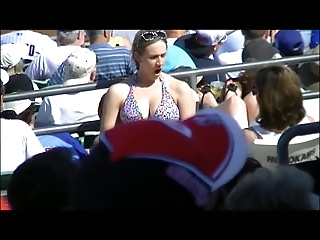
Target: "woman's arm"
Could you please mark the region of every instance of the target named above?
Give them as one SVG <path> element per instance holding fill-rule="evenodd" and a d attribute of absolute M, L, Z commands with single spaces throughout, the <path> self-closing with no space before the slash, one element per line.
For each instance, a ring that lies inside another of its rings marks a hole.
<path fill-rule="evenodd" d="M 178 97 L 177 98 L 177 105 L 179 109 L 180 114 L 180 118 L 181 120 L 186 119 L 196 114 L 196 102 L 192 92 L 192 90 L 186 82 L 184 82 L 177 80 L 179 81 L 178 84 L 179 84 L 177 90 Z"/>
<path fill-rule="evenodd" d="M 100 125 L 100 132 L 104 132 L 114 127 L 116 124 L 117 119 L 119 111 L 121 106 L 123 93 L 124 91 L 124 85 L 122 84 L 113 84 L 109 89 L 105 96 L 102 109 L 102 113 Z"/>

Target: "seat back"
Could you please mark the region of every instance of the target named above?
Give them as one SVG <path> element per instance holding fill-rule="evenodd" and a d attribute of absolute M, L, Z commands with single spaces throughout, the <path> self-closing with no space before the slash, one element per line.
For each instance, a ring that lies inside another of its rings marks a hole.
<path fill-rule="evenodd" d="M 319 134 L 319 133 L 302 136 L 298 136 L 292 139 L 288 146 L 289 164 L 295 164 L 310 161 L 316 160 L 316 156 L 319 156 Z M 277 140 L 273 139 L 256 139 L 253 144 L 250 145 L 250 149 L 249 156 L 250 157 L 254 158 L 260 162 L 262 166 L 267 168 L 273 171 L 278 163 L 277 146 Z"/>

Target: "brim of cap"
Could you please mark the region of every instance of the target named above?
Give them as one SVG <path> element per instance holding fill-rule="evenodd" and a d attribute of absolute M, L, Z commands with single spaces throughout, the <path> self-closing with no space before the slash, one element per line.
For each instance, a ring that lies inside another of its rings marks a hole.
<path fill-rule="evenodd" d="M 65 86 L 70 86 L 82 84 L 86 84 L 89 83 L 90 76 L 85 76 L 87 77 L 79 78 L 72 78 L 64 81 L 63 84 Z"/>
<path fill-rule="evenodd" d="M 1 78 L 1 80 L 3 84 L 3 85 L 7 84 L 9 80 L 9 76 L 7 72 L 8 71 L 6 71 L 3 69 L 2 68 L 0 72 L 1 76 L 0 74 Z"/>
<path fill-rule="evenodd" d="M 6 102 L 3 103 L 3 111 L 7 110 L 11 110 L 15 111 L 16 114 L 19 114 L 26 110 L 33 102 L 32 101 L 28 99 L 23 99 L 25 100 L 22 100 Z"/>
<path fill-rule="evenodd" d="M 185 46 L 184 46 L 187 51 L 192 54 L 198 56 L 203 56 L 207 54 L 208 52 L 212 47 L 211 45 L 209 46 L 199 45 L 201 44 L 197 43 L 195 37 L 196 33 L 190 35 L 193 35 L 189 38 L 184 40 L 185 42 Z"/>
<path fill-rule="evenodd" d="M 227 155 L 225 160 L 221 165 L 215 172 L 210 181 L 206 181 L 210 186 L 212 192 L 220 188 L 230 181 L 241 171 L 244 166 L 246 162 L 249 149 L 247 142 L 241 129 L 237 122 L 232 118 L 225 113 L 219 110 L 215 109 L 203 109 L 198 111 L 197 115 L 217 114 L 219 115 L 229 134 L 229 145 L 230 143 L 229 151 Z M 208 138 L 207 141 L 211 141 Z"/>

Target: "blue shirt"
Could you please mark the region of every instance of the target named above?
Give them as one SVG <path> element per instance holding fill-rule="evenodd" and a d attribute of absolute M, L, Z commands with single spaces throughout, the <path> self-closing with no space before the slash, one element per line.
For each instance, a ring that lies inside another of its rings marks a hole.
<path fill-rule="evenodd" d="M 165 63 L 163 68 L 163 72 L 167 73 L 176 69 L 180 67 L 189 67 L 193 69 L 196 69 L 196 65 L 195 64 L 188 54 L 181 48 L 175 45 L 169 45 L 166 54 L 166 58 Z"/>
<path fill-rule="evenodd" d="M 72 137 L 69 133 L 65 132 L 63 133 L 59 133 L 47 135 L 41 135 L 37 136 L 40 142 L 45 149 L 46 151 L 52 148 L 59 147 L 65 147 L 71 150 L 72 154 L 72 159 L 75 160 L 79 160 L 87 156 L 88 154 L 84 147 L 82 146 L 78 140 Z"/>
<path fill-rule="evenodd" d="M 88 46 L 88 50 L 89 49 L 96 53 L 98 61 L 96 67 L 96 76 L 95 81 L 106 80 L 111 80 L 117 77 L 125 75 L 130 75 L 136 72 L 136 68 L 134 63 L 131 59 L 131 51 L 123 47 L 112 47 L 106 43 L 102 43 L 100 44 L 92 44 Z M 57 70 L 52 76 L 48 82 L 48 85 L 62 84 L 64 76 L 65 70 L 65 63 L 62 63 Z"/>

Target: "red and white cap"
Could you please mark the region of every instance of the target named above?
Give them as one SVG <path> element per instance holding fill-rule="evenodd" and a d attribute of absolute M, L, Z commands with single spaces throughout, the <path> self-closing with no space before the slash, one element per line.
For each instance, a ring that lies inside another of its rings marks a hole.
<path fill-rule="evenodd" d="M 235 120 L 230 116 L 223 112 L 216 109 L 205 109 L 198 111 L 196 115 L 188 119 L 178 122 L 167 120 L 144 120 L 132 122 L 118 126 L 112 129 L 100 134 L 100 139 L 107 147 L 111 153 L 110 159 L 113 163 L 125 158 L 142 158 L 166 162 L 176 168 L 167 171 L 167 175 L 176 180 L 193 194 L 200 205 L 205 203 L 200 201 L 201 196 L 196 196 L 202 192 L 192 189 L 196 186 L 193 181 L 193 187 L 189 186 L 188 177 L 183 177 L 183 173 L 187 172 L 193 177 L 197 177 L 198 181 L 206 185 L 205 187 L 212 192 L 218 189 L 231 180 L 238 174 L 243 167 L 247 159 L 248 149 L 247 143 L 241 129 Z"/>

